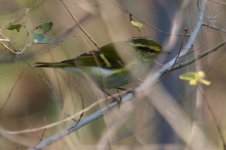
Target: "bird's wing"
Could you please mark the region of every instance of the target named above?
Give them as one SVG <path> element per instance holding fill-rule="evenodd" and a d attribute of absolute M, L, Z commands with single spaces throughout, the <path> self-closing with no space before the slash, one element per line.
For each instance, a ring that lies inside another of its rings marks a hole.
<path fill-rule="evenodd" d="M 114 47 L 113 44 L 109 44 L 104 46 L 99 50 L 95 51 L 91 51 L 87 53 L 85 53 L 79 56 L 75 59 L 74 60 L 75 66 L 97 66 L 108 69 L 119 69 L 123 67 L 125 65 L 122 60 L 119 56 L 117 52 L 116 52 Z"/>

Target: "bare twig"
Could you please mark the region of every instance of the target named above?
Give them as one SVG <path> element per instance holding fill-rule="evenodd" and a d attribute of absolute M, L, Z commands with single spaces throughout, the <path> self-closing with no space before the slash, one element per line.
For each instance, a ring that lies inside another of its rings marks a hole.
<path fill-rule="evenodd" d="M 226 41 L 224 41 L 218 44 L 212 48 L 204 52 L 193 58 L 192 59 L 185 62 L 178 64 L 180 65 L 175 66 L 166 72 L 170 72 L 176 70 L 177 70 L 184 67 L 189 65 L 197 61 L 213 52 L 217 51 L 219 48 L 223 47 L 226 43 Z"/>
<path fill-rule="evenodd" d="M 65 129 L 57 133 L 52 136 L 49 137 L 42 141 L 37 145 L 34 147 L 27 149 L 30 150 L 38 150 L 43 148 L 55 141 L 60 139 L 66 136 L 80 128 L 93 121 L 96 120 L 101 117 L 107 112 L 112 109 L 118 106 L 118 104 L 117 102 L 113 102 L 109 104 L 106 107 L 102 108 L 83 119 L 78 123 L 76 122 L 72 125 Z M 131 93 L 127 95 L 125 96 L 127 97 L 123 97 L 123 99 L 122 103 L 126 102 L 132 99 L 132 95 Z"/>
<path fill-rule="evenodd" d="M 5 107 L 12 95 L 17 84 L 21 78 L 24 73 L 24 71 L 22 71 L 16 80 L 8 95 L 8 96 L 0 108 L 0 111 L 2 111 Z"/>
<path fill-rule="evenodd" d="M 225 33 L 226 33 L 226 29 L 223 29 L 218 27 L 214 25 L 210 25 L 209 23 L 205 22 L 203 22 L 203 26 L 205 26 L 213 29 L 217 31 L 219 31 Z"/>
<path fill-rule="evenodd" d="M 12 44 L 11 40 L 7 41 L 7 42 L 10 46 L 10 47 L 2 41 L 0 41 L 4 47 L 12 53 L 16 55 L 20 55 L 24 53 L 24 51 L 28 48 L 26 47 L 30 46 L 28 38 L 29 37 L 29 33 L 26 29 L 26 27 L 24 27 L 24 31 L 26 34 L 26 38 L 23 48 L 20 49 L 15 47 L 13 43 Z M 3 38 L 8 39 L 6 36 L 4 36 L 0 31 L 0 34 Z"/>
<path fill-rule="evenodd" d="M 180 45 L 179 50 L 174 63 L 172 66 L 172 69 L 177 62 L 180 54 L 180 53 L 185 42 L 185 38 L 187 34 L 188 30 L 186 29 L 185 28 L 185 33 Z"/>
<path fill-rule="evenodd" d="M 78 27 L 87 37 L 95 46 L 98 50 L 99 48 L 99 46 L 98 45 L 95 41 L 85 30 L 84 28 L 83 30 L 83 28 L 78 21 L 71 12 L 68 8 L 63 1 L 64 0 L 60 0 L 60 1 L 64 7 L 73 19 L 78 26 Z"/>
<path fill-rule="evenodd" d="M 218 0 L 208 0 L 211 1 L 217 4 L 222 5 L 226 5 L 226 3 Z"/>
<path fill-rule="evenodd" d="M 119 3 L 118 5 L 118 2 L 114 2 L 117 0 L 111 0 L 112 3 L 123 11 L 129 14 L 130 15 L 131 15 L 138 20 L 147 26 L 153 29 L 153 30 L 158 32 L 162 34 L 167 36 L 171 36 L 171 34 L 160 29 L 156 27 L 155 26 L 148 23 L 142 19 L 138 16 L 133 13 L 125 8 L 126 7 L 122 7 Z M 184 36 L 184 34 L 177 34 L 179 35 L 175 35 L 178 36 Z M 185 36 L 190 36 L 188 34 Z"/>
<path fill-rule="evenodd" d="M 63 33 L 57 37 L 55 41 L 58 43 L 63 42 L 64 40 L 69 34 L 70 33 L 76 28 L 78 27 L 78 24 L 76 24 L 74 25 Z M 42 52 L 47 52 L 49 44 L 47 45 L 46 45 L 42 47 L 36 51 L 31 53 L 25 52 L 27 53 L 23 53 L 23 57 L 23 58 L 27 59 L 34 56 L 35 54 L 44 53 Z M 12 62 L 12 56 L 0 56 L 0 60 L 1 64 L 2 62 L 6 63 L 8 62 Z M 80 18 L 79 22 L 83 22 L 87 20 L 90 16 L 91 15 L 88 15 L 84 16 L 81 20 Z M 16 57 L 18 58 L 14 58 L 18 61 L 24 60 L 22 58 L 22 57 Z M 0 34 L 1 36 L 1 31 Z"/>
<path fill-rule="evenodd" d="M 212 117 L 216 126 L 218 133 L 224 149 L 225 150 L 226 148 L 225 138 L 224 137 L 223 132 L 220 127 L 218 123 L 217 118 L 216 118 L 211 106 L 208 101 L 207 97 L 206 97 L 204 92 L 200 87 L 201 94 L 202 94 L 204 98 L 204 102 L 205 102 L 210 113 L 210 114 Z"/>
<path fill-rule="evenodd" d="M 37 2 L 39 3 L 31 8 L 25 10 L 25 11 L 26 12 L 21 15 L 10 21 L 11 22 L 5 25 L 4 24 L 1 28 L 1 30 L 3 30 L 7 27 L 8 27 L 10 23 L 12 23 L 10 24 L 17 22 L 25 17 L 30 13 L 38 8 L 44 4 L 47 0 L 43 0 L 39 2 Z"/>
<path fill-rule="evenodd" d="M 82 106 L 82 110 L 86 109 L 85 108 L 85 105 L 83 97 L 80 91 L 78 89 L 79 96 L 81 99 Z M 84 114 L 84 112 L 82 112 L 77 120 L 76 120 L 74 125 L 77 126 L 81 120 Z"/>
<path fill-rule="evenodd" d="M 40 137 L 37 143 L 39 143 L 43 138 L 46 130 L 44 129 L 42 132 Z"/>
<path fill-rule="evenodd" d="M 7 39 L 3 38 L 5 39 L 0 39 L 0 42 L 10 42 L 10 39 Z"/>
<path fill-rule="evenodd" d="M 124 94 L 128 93 L 128 91 L 124 91 L 117 94 L 116 94 L 102 98 L 100 99 L 96 102 L 92 104 L 84 109 L 80 111 L 75 114 L 71 115 L 68 117 L 60 121 L 46 125 L 41 127 L 30 129 L 21 130 L 15 131 L 6 131 L 8 130 L 3 131 L 4 133 L 16 135 L 17 134 L 28 133 L 40 131 L 44 129 L 48 129 L 56 126 L 66 122 L 70 121 L 74 118 L 81 116 L 81 114 L 82 114 L 89 111 L 91 109 L 104 102 L 109 99 L 111 99 L 118 96 L 122 94 Z"/>
<path fill-rule="evenodd" d="M 94 45 L 98 50 L 100 48 L 93 38 L 85 31 L 86 30 L 82 28 L 84 27 L 82 27 L 74 16 L 68 8 L 63 1 L 64 0 L 60 0 L 60 1 L 64 7 L 73 19 L 78 26 L 78 27 L 86 36 Z M 101 66 L 99 61 L 97 57 L 95 52 L 94 51 L 90 51 L 93 56 L 95 61 L 97 65 L 97 66 Z M 103 85 L 105 85 L 105 83 L 103 77 L 101 77 Z M 101 75 L 101 72 L 100 73 Z"/>

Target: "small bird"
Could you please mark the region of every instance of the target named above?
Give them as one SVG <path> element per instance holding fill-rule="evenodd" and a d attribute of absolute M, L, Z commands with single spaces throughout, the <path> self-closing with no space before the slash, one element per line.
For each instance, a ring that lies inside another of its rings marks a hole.
<path fill-rule="evenodd" d="M 60 68 L 70 72 L 76 73 L 80 73 L 88 75 L 92 79 L 93 79 L 98 86 L 103 89 L 116 89 L 121 87 L 130 83 L 141 76 L 147 70 L 148 66 L 154 62 L 156 58 L 161 52 L 161 45 L 153 40 L 149 38 L 145 37 L 134 37 L 126 41 L 122 41 L 111 43 L 99 48 L 98 50 L 93 50 L 82 54 L 74 59 L 70 59 L 59 62 L 37 62 L 36 67 Z M 122 50 L 126 58 L 128 53 L 129 61 L 124 62 L 116 50 L 119 47 L 123 48 L 127 48 Z M 130 53 L 135 53 L 135 56 L 131 57 Z"/>

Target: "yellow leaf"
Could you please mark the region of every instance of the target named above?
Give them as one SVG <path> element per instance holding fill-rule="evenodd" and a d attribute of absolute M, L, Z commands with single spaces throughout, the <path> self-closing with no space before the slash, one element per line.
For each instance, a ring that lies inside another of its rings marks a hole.
<path fill-rule="evenodd" d="M 210 85 L 211 84 L 210 81 L 204 79 L 200 79 L 200 81 L 198 82 L 205 84 L 206 85 Z"/>
<path fill-rule="evenodd" d="M 198 85 L 196 84 L 201 83 L 205 85 L 209 85 L 211 84 L 210 81 L 209 81 L 203 78 L 205 78 L 205 73 L 202 71 L 198 71 L 196 72 L 188 72 L 179 76 L 179 77 L 181 80 L 185 80 L 189 81 L 189 84 L 192 85 Z"/>
<path fill-rule="evenodd" d="M 144 27 L 142 23 L 137 21 L 131 20 L 131 24 L 135 27 L 140 30 L 141 29 Z"/>

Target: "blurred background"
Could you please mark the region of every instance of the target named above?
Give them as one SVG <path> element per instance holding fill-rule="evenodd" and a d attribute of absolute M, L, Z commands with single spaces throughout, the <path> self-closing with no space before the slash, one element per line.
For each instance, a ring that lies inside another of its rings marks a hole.
<path fill-rule="evenodd" d="M 1 39 L 10 39 L 10 42 L 0 42 L 0 114 L 0 149 L 11 150 L 23 150 L 35 145 L 44 139 L 72 124 L 73 119 L 50 128 L 29 132 L 29 129 L 37 128 L 60 121 L 83 110 L 104 97 L 92 83 L 70 73 L 57 69 L 45 69 L 35 68 L 35 63 L 40 61 L 49 62 L 55 62 L 77 57 L 83 53 L 97 48 L 89 38 L 90 37 L 100 46 L 138 36 L 150 37 L 161 44 L 164 51 L 170 52 L 159 57 L 156 63 L 156 68 L 158 68 L 176 56 L 185 45 L 196 24 L 197 18 L 200 13 L 200 5 L 202 1 L 192 0 L 185 0 L 181 1 L 173 0 L 94 0 L 38 0 L 34 1 L 28 0 L 18 0 L 12 1 L 0 0 L 0 31 Z M 179 70 L 168 73 L 154 86 L 147 90 L 150 95 L 119 107 L 107 114 L 102 118 L 92 122 L 66 137 L 47 147 L 48 150 L 75 149 L 143 149 L 166 150 L 170 149 L 177 150 L 195 147 L 224 149 L 224 138 L 226 118 L 225 85 L 225 52 L 222 48 L 216 52 L 193 64 Z M 182 62 L 190 59 L 202 52 L 225 40 L 225 0 L 207 0 L 203 24 L 189 54 L 178 61 Z M 210 86 L 201 85 L 191 86 L 185 81 L 179 80 L 179 75 L 186 71 L 203 70 L 206 74 L 206 78 L 211 82 Z M 52 22 L 51 29 L 44 34 L 35 38 L 33 32 L 40 24 Z M 131 17 L 136 21 L 141 22 L 144 27 L 139 30 L 131 25 Z M 98 105 L 84 113 L 83 117 L 89 116 L 104 105 Z M 21 25 L 19 32 L 8 28 L 13 24 Z M 14 133 L 9 131 L 20 131 L 28 129 L 28 133 Z M 180 128 L 186 122 L 186 129 L 180 130 Z M 125 88 L 135 87 L 139 84 L 131 85 Z M 118 93 L 113 90 L 109 93 Z"/>

